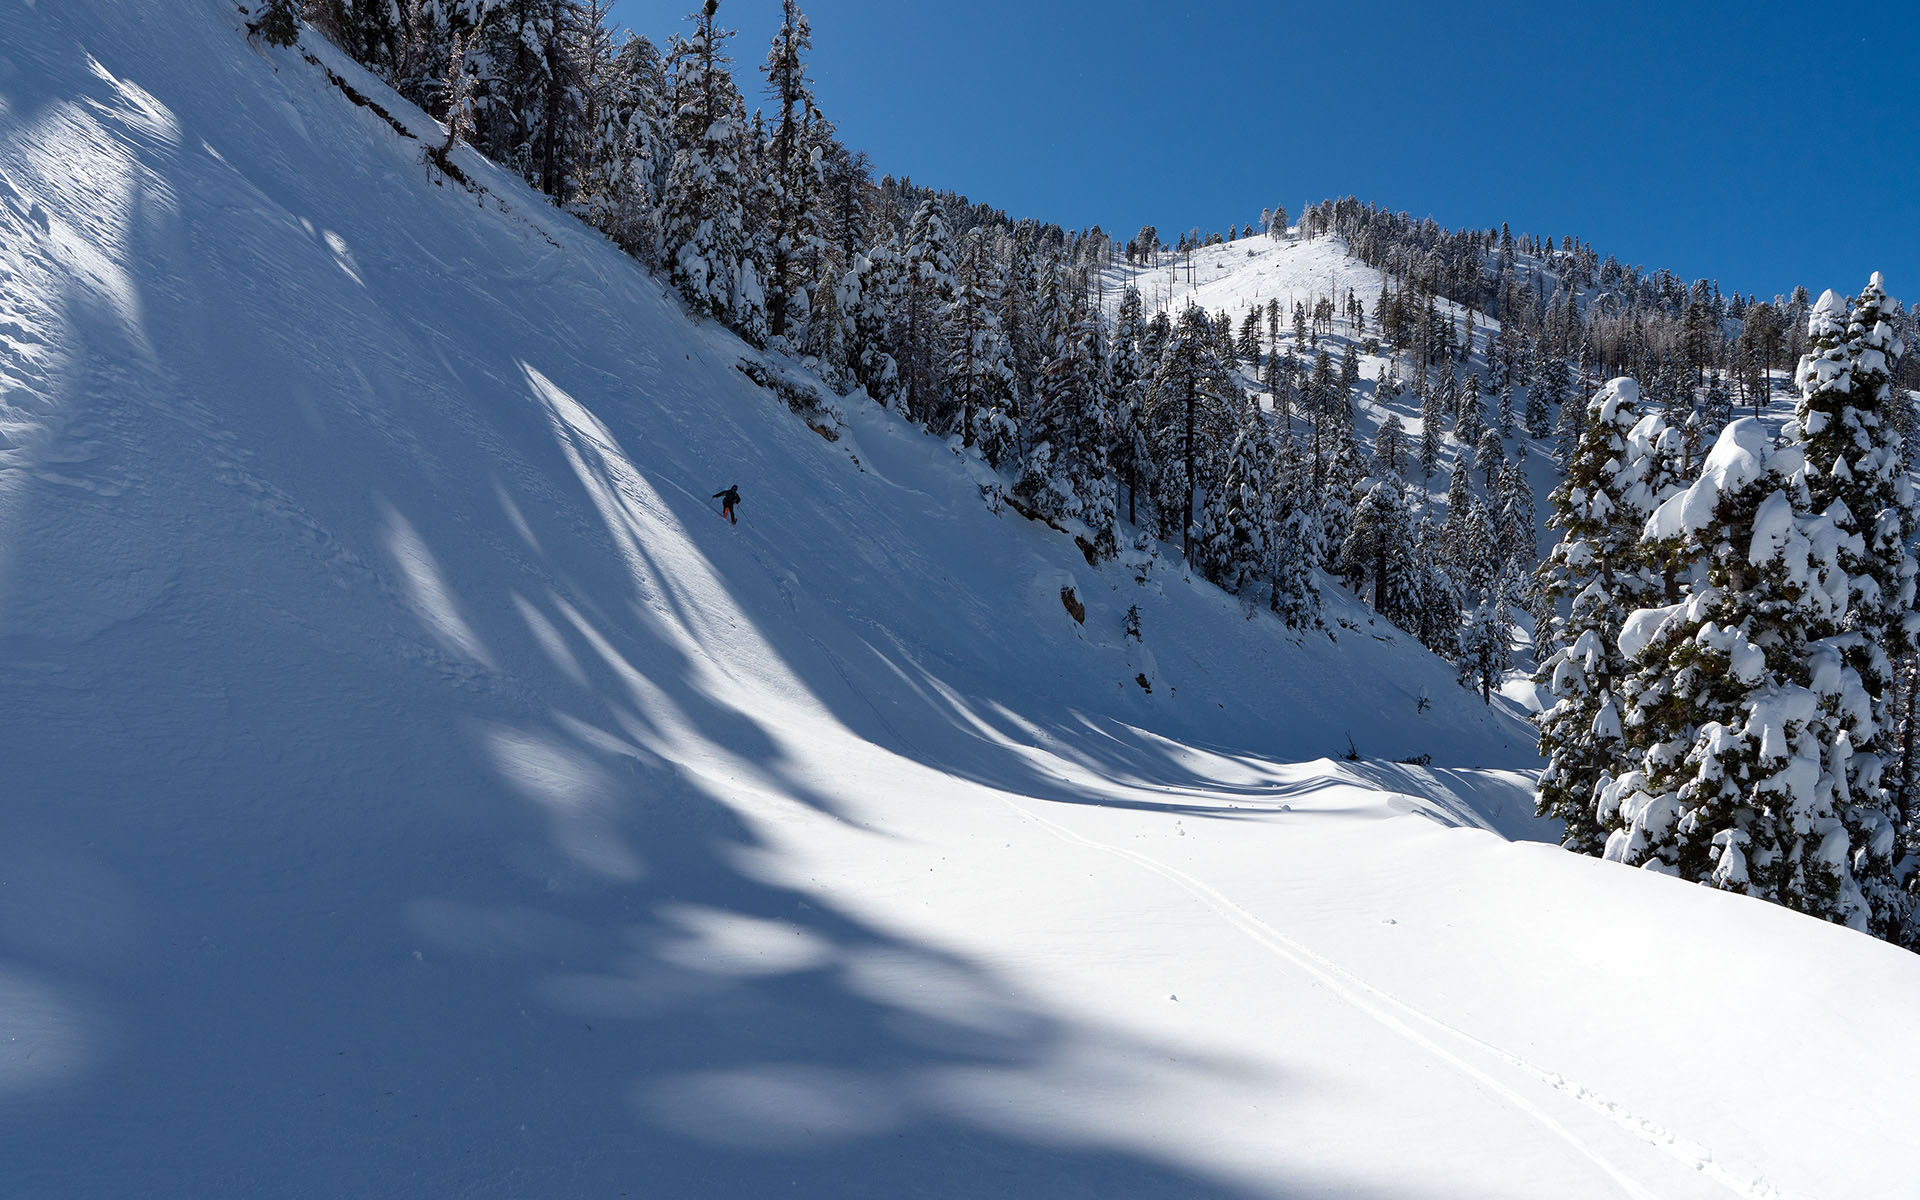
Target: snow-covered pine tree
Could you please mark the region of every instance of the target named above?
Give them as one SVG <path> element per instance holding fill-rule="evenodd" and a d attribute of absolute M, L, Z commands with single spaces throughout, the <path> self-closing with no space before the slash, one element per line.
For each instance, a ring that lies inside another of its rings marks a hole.
<path fill-rule="evenodd" d="M 1196 547 L 1196 564 L 1205 576 L 1227 591 L 1237 594 L 1259 581 L 1272 579 L 1270 560 L 1275 548 L 1276 520 L 1271 473 L 1273 447 L 1264 416 L 1250 406 L 1227 454 L 1221 482 L 1209 490 L 1200 518 Z"/>
<path fill-rule="evenodd" d="M 1138 525 L 1137 498 L 1142 487 L 1150 487 L 1154 469 L 1145 408 L 1147 382 L 1143 355 L 1146 336 L 1142 298 L 1137 288 L 1128 286 L 1119 307 L 1111 354 L 1113 389 L 1113 419 L 1109 459 L 1117 485 L 1125 488 L 1127 523 Z"/>
<path fill-rule="evenodd" d="M 830 249 L 829 258 L 842 272 L 873 240 L 868 201 L 873 188 L 871 159 L 863 152 L 850 150 L 836 139 L 824 119 L 816 117 L 811 123 L 814 127 L 814 145 L 821 150 L 823 180 L 822 213 L 823 237 Z"/>
<path fill-rule="evenodd" d="M 570 197 L 576 186 L 568 168 L 583 158 L 578 148 L 593 132 L 585 127 L 584 89 L 579 60 L 573 52 L 587 19 L 578 0 L 502 0 L 489 6 L 473 35 L 482 80 L 475 98 L 476 144 L 490 157 L 521 172 L 527 181 L 558 201 Z"/>
<path fill-rule="evenodd" d="M 1418 449 L 1418 459 L 1421 470 L 1423 482 L 1430 481 L 1438 471 L 1441 452 L 1441 434 L 1437 421 L 1423 420 Z"/>
<path fill-rule="evenodd" d="M 853 384 L 864 389 L 870 398 L 888 408 L 902 405 L 904 392 L 895 351 L 896 339 L 894 316 L 905 304 L 907 266 L 903 256 L 891 246 L 881 245 L 857 257 L 838 283 L 834 297 L 848 374 Z"/>
<path fill-rule="evenodd" d="M 1154 448 L 1159 488 L 1157 507 L 1164 537 L 1182 536 L 1184 553 L 1191 559 L 1195 496 L 1217 476 L 1215 464 L 1237 430 L 1237 416 L 1246 403 L 1230 365 L 1220 361 L 1212 325 L 1203 309 L 1191 304 L 1182 314 L 1173 335 L 1169 337 L 1149 383 L 1146 406 L 1150 441 Z"/>
<path fill-rule="evenodd" d="M 1585 432 L 1585 421 L 1588 410 L 1587 403 L 1569 401 L 1560 405 L 1553 432 L 1555 460 L 1564 471 L 1575 456 L 1581 439 Z M 1584 395 L 1589 384 L 1578 381 L 1574 386 L 1577 390 L 1573 395 Z M 1589 376 L 1584 357 L 1580 374 L 1583 381 Z"/>
<path fill-rule="evenodd" d="M 1447 565 L 1447 541 L 1444 524 L 1436 518 L 1430 505 L 1416 523 L 1414 540 L 1416 617 L 1412 629 L 1420 643 L 1438 656 L 1452 662 L 1459 657 L 1462 595 Z"/>
<path fill-rule="evenodd" d="M 1453 547 L 1458 545 L 1472 498 L 1471 477 L 1472 453 L 1468 450 L 1458 455 L 1450 468 L 1446 498 L 1445 538 L 1448 549 L 1445 557 L 1450 564 L 1456 559 Z"/>
<path fill-rule="evenodd" d="M 1491 594 L 1501 574 L 1501 561 L 1497 532 L 1491 511 L 1479 496 L 1469 498 L 1451 540 L 1452 555 L 1449 561 L 1452 575 L 1470 602 L 1482 599 Z"/>
<path fill-rule="evenodd" d="M 1333 458 L 1348 422 L 1341 419 L 1346 407 L 1345 397 L 1340 394 L 1330 355 L 1323 348 L 1317 355 L 1303 395 L 1303 407 L 1311 422 L 1310 448 L 1317 480 L 1324 484 Z"/>
<path fill-rule="evenodd" d="M 309 16 L 331 35 L 344 51 L 370 70 L 390 81 L 397 80 L 396 68 L 405 53 L 406 29 L 400 0 L 335 0 L 330 4 L 309 10 Z M 442 62 L 430 68 L 437 70 Z"/>
<path fill-rule="evenodd" d="M 961 238 L 949 321 L 950 339 L 941 372 L 954 407 L 957 431 L 966 447 L 982 444 L 989 415 L 1005 409 L 1010 396 L 1012 372 L 998 325 L 999 297 L 997 283 L 983 238 L 976 232 Z"/>
<path fill-rule="evenodd" d="M 764 169 L 771 210 L 761 215 L 767 224 L 765 278 L 768 329 L 771 336 L 786 337 L 790 325 L 804 322 L 811 304 L 805 270 L 811 248 L 822 236 L 819 207 L 824 157 L 808 140 L 806 125 L 814 104 L 804 56 L 811 50 L 811 26 L 795 0 L 783 0 L 781 25 L 772 41 L 763 70 L 775 108 Z"/>
<path fill-rule="evenodd" d="M 1315 507 L 1323 526 L 1324 543 L 1330 552 L 1339 550 L 1350 530 L 1354 512 L 1370 485 L 1367 469 L 1353 438 L 1345 437 L 1336 440 L 1333 453 L 1320 471 L 1320 480 L 1313 494 Z M 1328 562 L 1322 565 L 1330 570 L 1334 563 Z"/>
<path fill-rule="evenodd" d="M 1276 517 L 1278 526 L 1268 606 L 1288 625 L 1299 630 L 1322 627 L 1322 600 L 1315 573 L 1327 556 L 1324 530 L 1310 492 L 1311 474 L 1290 439 L 1277 424 L 1268 425 L 1276 441 L 1275 479 L 1277 492 Z"/>
<path fill-rule="evenodd" d="M 1554 641 L 1556 624 L 1559 619 L 1558 604 L 1554 597 L 1543 588 L 1536 562 L 1535 573 L 1517 578 L 1514 585 L 1519 599 L 1531 622 L 1531 652 L 1537 664 L 1543 662 L 1560 648 Z"/>
<path fill-rule="evenodd" d="M 1240 325 L 1235 348 L 1237 356 L 1249 365 L 1258 365 L 1261 358 L 1260 325 L 1260 309 L 1256 305 L 1247 312 Z"/>
<path fill-rule="evenodd" d="M 1290 431 L 1292 418 L 1292 389 L 1291 380 L 1287 378 L 1283 356 L 1277 353 L 1267 355 L 1262 368 L 1261 376 L 1262 386 L 1270 397 L 1271 411 L 1283 430 Z"/>
<path fill-rule="evenodd" d="M 1716 367 L 1709 372 L 1707 389 L 1700 412 L 1701 420 L 1701 437 L 1704 445 L 1711 445 L 1717 438 L 1719 433 L 1732 418 L 1732 399 L 1720 369 Z"/>
<path fill-rule="evenodd" d="M 897 354 L 904 389 L 907 415 L 928 428 L 937 428 L 944 404 L 943 370 L 948 352 L 950 314 L 955 288 L 952 236 L 935 200 L 929 197 L 918 206 L 907 228 L 905 249 L 906 289 L 903 308 L 896 314 L 899 337 Z"/>
<path fill-rule="evenodd" d="M 1375 474 L 1383 478 L 1398 479 L 1406 456 L 1406 434 L 1404 426 L 1397 414 L 1390 413 L 1376 431 L 1374 442 L 1374 454 Z"/>
<path fill-rule="evenodd" d="M 1544 439 L 1552 435 L 1555 411 L 1567 406 L 1570 384 L 1567 363 L 1561 358 L 1556 356 L 1548 359 L 1541 366 L 1538 383 L 1529 388 L 1525 410 L 1525 424 L 1528 435 L 1536 439 Z"/>
<path fill-rule="evenodd" d="M 1627 434 L 1625 476 L 1640 490 L 1634 493 L 1634 503 L 1650 513 L 1672 495 L 1685 490 L 1693 481 L 1684 468 L 1684 440 L 1680 431 L 1670 426 L 1663 411 L 1646 412 Z M 1697 571 L 1698 559 L 1694 549 L 1681 541 L 1642 533 L 1641 553 L 1659 583 L 1662 603 L 1674 603 L 1695 580 L 1690 576 Z"/>
<path fill-rule="evenodd" d="M 1439 453 L 1446 430 L 1445 426 L 1450 416 L 1444 404 L 1439 388 L 1426 379 L 1426 372 L 1416 372 L 1414 380 L 1414 392 L 1419 402 L 1422 425 L 1422 460 L 1424 469 L 1428 455 L 1425 448 L 1430 442 L 1433 447 L 1433 468 L 1427 471 L 1429 478 L 1438 471 Z"/>
<path fill-rule="evenodd" d="M 248 30 L 267 44 L 275 46 L 290 46 L 297 42 L 299 37 L 299 18 L 298 7 L 294 0 L 266 0 L 257 7 L 253 20 L 248 23 Z"/>
<path fill-rule="evenodd" d="M 1400 482 L 1382 480 L 1369 489 L 1354 510 L 1345 540 L 1340 547 L 1337 569 L 1356 593 L 1370 586 L 1374 608 L 1387 619 L 1411 631 L 1418 622 L 1417 594 L 1412 586 L 1417 567 L 1412 557 L 1413 525 Z"/>
<path fill-rule="evenodd" d="M 1215 352 L 1221 361 L 1230 364 L 1234 363 L 1238 355 L 1233 322 L 1230 314 L 1223 309 L 1213 317 L 1213 334 L 1215 342 Z"/>
<path fill-rule="evenodd" d="M 1522 460 L 1517 459 L 1506 465 L 1501 475 L 1498 493 L 1499 506 L 1495 520 L 1498 551 L 1508 577 L 1529 577 L 1537 564 L 1534 494 Z"/>
<path fill-rule="evenodd" d="M 672 280 L 693 312 L 745 330 L 764 324 L 764 309 L 756 269 L 748 258 L 739 131 L 733 126 L 741 104 L 723 45 L 733 32 L 719 29 L 714 19 L 719 0 L 708 0 L 692 18 L 696 30 L 688 39 L 674 38 L 668 57 L 674 110 L 670 127 L 673 151 L 664 198 L 662 227 Z"/>
<path fill-rule="evenodd" d="M 621 247 L 650 268 L 660 264 L 661 234 L 658 207 L 660 178 L 666 157 L 663 65 L 656 49 L 644 37 L 630 35 L 603 74 L 596 126 L 588 160 L 584 190 L 587 219 Z"/>
<path fill-rule="evenodd" d="M 1915 524 L 1914 498 L 1903 459 L 1901 438 L 1891 418 L 1893 372 L 1904 347 L 1894 330 L 1899 311 L 1876 272 L 1851 308 L 1831 291 L 1823 294 L 1808 317 L 1809 346 L 1794 375 L 1802 394 L 1783 436 L 1806 455 L 1805 481 L 1812 510 L 1824 514 L 1843 535 L 1838 561 L 1851 586 L 1843 626 L 1851 636 L 1841 651 L 1872 700 L 1873 719 L 1855 732 L 1846 786 L 1837 802 L 1857 855 L 1851 871 L 1868 896 L 1871 927 L 1878 937 L 1899 937 L 1913 905 L 1896 872 L 1894 835 L 1912 816 L 1901 813 L 1880 780 L 1884 764 L 1894 753 L 1894 721 L 1889 711 L 1895 664 L 1913 648 L 1915 565 L 1912 546 Z"/>
<path fill-rule="evenodd" d="M 1843 535 L 1825 517 L 1806 516 L 1802 453 L 1796 445 L 1773 450 L 1759 421 L 1743 418 L 1723 430 L 1694 485 L 1663 503 L 1648 521 L 1647 536 L 1686 545 L 1705 568 L 1701 584 L 1677 604 L 1637 611 L 1626 620 L 1619 645 L 1634 667 L 1624 687 L 1629 770 L 1600 789 L 1597 816 L 1610 830 L 1605 857 L 1768 900 L 1855 928 L 1868 929 L 1872 914 L 1853 867 L 1864 856 L 1842 816 L 1853 737 L 1873 720 L 1871 701 L 1836 640 L 1850 588 L 1837 559 Z"/>
<path fill-rule="evenodd" d="M 734 110 L 731 126 L 735 131 L 735 158 L 741 165 L 742 194 L 745 198 L 742 209 L 743 251 L 734 279 L 731 328 L 745 341 L 755 347 L 765 346 L 768 336 L 763 266 L 770 252 L 770 225 L 764 216 L 773 208 L 773 197 L 764 162 L 766 143 L 762 115 L 757 109 L 750 120 L 746 114 L 744 98 L 735 90 L 733 98 Z"/>
<path fill-rule="evenodd" d="M 1480 392 L 1473 376 L 1468 376 L 1455 391 L 1457 410 L 1454 432 L 1461 445 L 1471 447 L 1479 442 L 1486 427 L 1483 407 Z M 1443 371 L 1443 379 L 1448 376 Z"/>
<path fill-rule="evenodd" d="M 1629 668 L 1617 644 L 1627 614 L 1658 597 L 1660 588 L 1645 559 L 1639 539 L 1654 497 L 1635 473 L 1627 438 L 1639 422 L 1640 391 L 1634 380 L 1619 377 L 1603 387 L 1588 404 L 1584 430 L 1561 484 L 1550 494 L 1548 528 L 1560 530 L 1560 540 L 1538 571 L 1537 589 L 1556 604 L 1566 602 L 1569 614 L 1550 630 L 1535 626 L 1539 663 L 1534 680 L 1551 699 L 1536 718 L 1540 754 L 1547 761 L 1538 783 L 1537 812 L 1564 822 L 1563 846 L 1596 856 L 1605 848 L 1606 832 L 1595 817 L 1595 789 L 1604 780 L 1623 773 L 1622 708 L 1618 684 Z"/>
<path fill-rule="evenodd" d="M 1001 324 L 1014 374 L 1015 412 L 1024 414 L 1037 390 L 1040 372 L 1053 350 L 1045 313 L 1041 311 L 1042 295 L 1042 272 L 1027 231 L 1022 230 L 1009 240 L 1007 264 L 1003 275 Z"/>
<path fill-rule="evenodd" d="M 1494 495 L 1497 484 L 1504 469 L 1506 461 L 1504 444 L 1497 430 L 1490 427 L 1483 431 L 1476 445 L 1474 459 L 1476 467 L 1481 471 L 1484 486 L 1490 498 Z"/>
<path fill-rule="evenodd" d="M 1505 582 L 1501 579 L 1473 609 L 1461 629 L 1458 665 L 1462 681 L 1478 688 L 1485 703 L 1490 704 L 1491 692 L 1512 665 L 1513 625 Z"/>
<path fill-rule="evenodd" d="M 1106 447 L 1111 435 L 1110 382 L 1098 313 L 1085 308 L 1069 315 L 1067 331 L 1042 373 L 1040 388 L 1029 415 L 1030 450 L 1015 492 L 1046 516 L 1082 521 L 1089 529 L 1097 552 L 1110 556 L 1115 549 L 1113 484 L 1106 471 Z"/>

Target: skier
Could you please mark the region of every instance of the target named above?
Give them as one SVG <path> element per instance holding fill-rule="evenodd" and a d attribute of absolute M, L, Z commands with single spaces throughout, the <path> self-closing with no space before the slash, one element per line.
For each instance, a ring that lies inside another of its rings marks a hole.
<path fill-rule="evenodd" d="M 723 504 L 723 515 L 731 522 L 737 524 L 737 518 L 734 514 L 734 507 L 740 500 L 737 484 L 730 486 L 722 492 L 713 494 L 713 498 L 721 499 Z"/>

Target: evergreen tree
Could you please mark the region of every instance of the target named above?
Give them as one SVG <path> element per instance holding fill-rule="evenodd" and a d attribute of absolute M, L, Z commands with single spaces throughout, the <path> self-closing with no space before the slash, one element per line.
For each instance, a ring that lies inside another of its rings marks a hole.
<path fill-rule="evenodd" d="M 1220 361 L 1212 326 L 1203 309 L 1189 305 L 1167 343 L 1148 387 L 1147 409 L 1150 438 L 1154 447 L 1160 493 L 1158 504 L 1163 536 L 1182 536 L 1184 553 L 1192 560 L 1194 497 L 1216 477 L 1215 464 L 1237 430 L 1237 413 L 1246 405 L 1230 366 Z"/>
<path fill-rule="evenodd" d="M 1110 464 L 1118 484 L 1126 489 L 1126 521 L 1138 525 L 1137 498 L 1142 486 L 1150 486 L 1154 469 L 1145 406 L 1147 381 L 1143 367 L 1143 348 L 1146 340 L 1142 298 L 1137 288 L 1128 286 L 1119 307 L 1112 353 L 1112 367 L 1114 406 Z"/>
<path fill-rule="evenodd" d="M 1286 624 L 1297 629 L 1321 628 L 1321 596 L 1314 572 L 1327 557 L 1324 529 L 1309 492 L 1310 476 L 1288 438 L 1276 432 L 1277 530 L 1269 606 Z"/>
<path fill-rule="evenodd" d="M 841 278 L 834 296 L 847 372 L 855 386 L 862 388 L 871 399 L 891 409 L 903 403 L 904 391 L 894 350 L 895 340 L 892 315 L 904 307 L 907 268 L 904 258 L 890 246 L 878 246 L 858 257 Z"/>
<path fill-rule="evenodd" d="M 1469 376 L 1464 387 L 1456 391 L 1458 411 L 1454 432 L 1461 445 L 1471 447 L 1477 444 L 1486 428 L 1483 409 L 1478 388 L 1474 383 L 1473 377 Z"/>
<path fill-rule="evenodd" d="M 808 141 L 806 123 L 814 105 L 804 56 L 811 50 L 811 26 L 795 0 L 783 0 L 781 25 L 772 42 L 764 67 L 769 93 L 776 104 L 765 169 L 770 204 L 762 215 L 768 225 L 766 275 L 768 333 L 778 338 L 788 335 L 790 325 L 805 320 L 810 306 L 807 277 L 803 269 L 822 234 L 819 210 L 824 155 Z"/>
<path fill-rule="evenodd" d="M 1351 527 L 1352 514 L 1369 488 L 1367 467 L 1353 438 L 1349 436 L 1338 440 L 1333 453 L 1322 472 L 1323 479 L 1318 494 L 1318 507 L 1326 529 L 1327 546 L 1336 548 L 1342 543 Z"/>
<path fill-rule="evenodd" d="M 832 260 L 844 271 L 874 241 L 868 205 L 869 194 L 873 191 L 872 164 L 864 152 L 852 151 L 833 140 L 816 120 L 815 145 L 822 150 L 823 193 L 821 214 L 823 239 L 831 249 Z"/>
<path fill-rule="evenodd" d="M 716 0 L 709 0 L 693 18 L 696 28 L 691 38 L 675 39 L 669 54 L 674 110 L 671 127 L 674 151 L 666 188 L 662 225 L 672 280 L 694 312 L 721 320 L 745 332 L 763 327 L 764 308 L 757 270 L 748 258 L 738 133 L 734 125 L 740 101 L 722 44 L 733 33 L 715 27 Z"/>
<path fill-rule="evenodd" d="M 630 36 L 605 72 L 584 188 L 587 219 L 620 246 L 650 268 L 661 263 L 659 187 L 664 162 L 667 158 L 663 65 L 656 49 L 643 37 Z"/>
<path fill-rule="evenodd" d="M 1416 617 L 1411 628 L 1423 646 L 1448 661 L 1457 660 L 1460 650 L 1461 614 L 1462 597 L 1460 590 L 1447 565 L 1447 541 L 1444 527 L 1428 509 L 1416 524 L 1414 544 Z"/>
<path fill-rule="evenodd" d="M 1502 564 L 1497 531 L 1490 511 L 1482 499 L 1476 496 L 1467 501 L 1463 515 L 1452 532 L 1452 553 L 1450 564 L 1454 578 L 1468 597 L 1482 599 L 1490 595 L 1501 575 Z"/>
<path fill-rule="evenodd" d="M 1538 383 L 1529 389 L 1525 411 L 1525 424 L 1528 435 L 1536 439 L 1544 439 L 1552 435 L 1555 411 L 1568 406 L 1569 379 L 1567 365 L 1563 359 L 1554 356 L 1542 364 Z"/>
<path fill-rule="evenodd" d="M 1356 592 L 1370 584 L 1374 608 L 1389 620 L 1411 630 L 1418 622 L 1418 596 L 1412 585 L 1416 568 L 1412 558 L 1413 526 L 1399 482 L 1383 481 L 1375 483 L 1356 507 L 1339 555 L 1338 569 Z"/>
<path fill-rule="evenodd" d="M 1461 630 L 1458 664 L 1462 680 L 1476 685 L 1482 694 L 1483 703 L 1490 704 L 1491 691 L 1512 665 L 1513 624 L 1505 585 L 1502 581 L 1475 607 Z"/>
<path fill-rule="evenodd" d="M 555 200 L 571 197 L 576 185 L 569 168 L 584 157 L 579 150 L 593 132 L 585 126 L 584 90 L 579 61 L 573 52 L 587 19 L 578 0 L 502 0 L 485 8 L 486 17 L 473 32 L 482 79 L 475 101 L 478 146 L 490 157 L 517 170 L 532 184 Z"/>
<path fill-rule="evenodd" d="M 290 46 L 296 43 L 299 37 L 299 13 L 295 0 L 264 0 L 257 10 L 254 20 L 248 23 L 248 30 L 267 44 L 277 46 Z"/>
<path fill-rule="evenodd" d="M 1441 449 L 1439 433 L 1436 424 L 1423 421 L 1418 454 L 1423 480 L 1429 482 L 1438 471 Z"/>
<path fill-rule="evenodd" d="M 1258 366 L 1261 356 L 1260 331 L 1259 325 L 1260 311 L 1257 306 L 1248 311 L 1241 323 L 1236 348 L 1237 356 L 1250 365 Z"/>
<path fill-rule="evenodd" d="M 1221 484 L 1209 491 L 1200 522 L 1197 563 L 1203 574 L 1229 592 L 1236 594 L 1261 581 L 1272 579 L 1271 558 L 1276 548 L 1276 517 L 1271 474 L 1274 449 L 1262 415 L 1250 410 L 1228 452 Z"/>
<path fill-rule="evenodd" d="M 1856 844 L 1842 814 L 1854 734 L 1872 721 L 1871 701 L 1834 639 L 1847 605 L 1848 582 L 1837 561 L 1841 536 L 1826 517 L 1807 516 L 1799 448 L 1772 449 L 1759 422 L 1743 418 L 1725 429 L 1692 487 L 1662 504 L 1648 521 L 1648 535 L 1685 544 L 1705 569 L 1700 585 L 1676 605 L 1637 611 L 1626 623 L 1619 644 L 1634 666 L 1623 687 L 1629 770 L 1601 788 L 1597 816 L 1610 829 L 1606 857 L 1765 899 L 1856 928 L 1869 928 L 1871 911 L 1854 870 L 1870 848 Z"/>
<path fill-rule="evenodd" d="M 1267 355 L 1262 368 L 1262 385 L 1270 396 L 1271 410 L 1283 433 L 1290 433 L 1292 414 L 1292 384 L 1286 373 L 1285 360 L 1282 355 L 1276 353 Z"/>
<path fill-rule="evenodd" d="M 1447 547 L 1445 558 L 1450 564 L 1458 562 L 1457 548 L 1460 543 L 1472 497 L 1471 481 L 1472 455 L 1467 451 L 1456 457 L 1450 471 L 1446 496 L 1445 543 Z"/>
<path fill-rule="evenodd" d="M 1013 370 L 1014 412 L 1023 414 L 1037 389 L 1040 372 L 1049 351 L 1036 307 L 1040 290 L 1038 272 L 1027 236 L 1015 236 L 1008 243 L 1008 262 L 1003 275 L 1001 325 L 1008 349 L 1009 362 Z"/>
<path fill-rule="evenodd" d="M 1535 504 L 1533 491 L 1522 461 L 1516 460 L 1507 464 L 1501 476 L 1499 491 L 1499 508 L 1496 521 L 1498 551 L 1509 576 L 1531 574 L 1537 562 L 1537 550 L 1535 536 Z"/>
<path fill-rule="evenodd" d="M 1491 498 L 1505 466 L 1505 452 L 1501 437 L 1495 429 L 1488 428 L 1481 435 L 1475 450 L 1475 464 L 1482 473 L 1484 486 Z"/>
<path fill-rule="evenodd" d="M 1233 323 L 1230 314 L 1223 310 L 1215 314 L 1213 321 L 1213 332 L 1215 343 L 1215 353 L 1222 362 L 1232 366 L 1238 355 Z"/>
<path fill-rule="evenodd" d="M 1873 718 L 1855 731 L 1847 779 L 1836 804 L 1858 854 L 1851 873 L 1864 889 L 1871 908 L 1870 925 L 1878 937 L 1899 937 L 1912 906 L 1897 877 L 1894 843 L 1897 831 L 1906 820 L 1881 782 L 1882 766 L 1894 753 L 1894 722 L 1889 711 L 1895 664 L 1915 647 L 1908 625 L 1915 605 L 1914 501 L 1894 420 L 1891 378 L 1904 347 L 1894 331 L 1899 306 L 1886 296 L 1877 272 L 1851 308 L 1829 290 L 1813 307 L 1808 324 L 1809 345 L 1794 378 L 1802 394 L 1784 436 L 1806 456 L 1804 480 L 1812 510 L 1824 515 L 1842 535 L 1837 560 L 1851 587 L 1842 627 L 1850 636 L 1842 646 L 1843 659 L 1860 680 L 1872 704 Z"/>
<path fill-rule="evenodd" d="M 1344 351 L 1341 361 L 1338 387 L 1344 404 L 1350 404 L 1357 397 L 1360 374 L 1359 364 L 1356 350 L 1353 344 L 1349 343 Z"/>
<path fill-rule="evenodd" d="M 1098 315 L 1089 310 L 1071 316 L 1068 330 L 1045 367 L 1030 419 L 1032 446 L 1016 491 L 1046 516 L 1079 520 L 1091 530 L 1097 551 L 1109 557 L 1115 550 L 1113 486 L 1106 473 L 1105 452 L 1111 433 L 1110 383 Z"/>
<path fill-rule="evenodd" d="M 1719 369 L 1715 368 L 1710 372 L 1707 392 L 1702 413 L 1701 441 L 1710 445 L 1717 438 L 1719 433 L 1732 419 L 1732 400 Z"/>
<path fill-rule="evenodd" d="M 1375 473 L 1384 478 L 1398 479 L 1405 454 L 1406 436 L 1404 426 L 1397 414 L 1390 414 L 1376 432 L 1374 453 Z"/>
<path fill-rule="evenodd" d="M 1005 411 L 1010 395 L 1012 372 L 998 324 L 999 299 L 996 281 L 983 239 L 975 233 L 963 238 L 950 311 L 950 339 L 940 371 L 956 409 L 956 425 L 964 446 L 981 445 L 992 413 Z"/>
<path fill-rule="evenodd" d="M 938 426 L 944 402 L 943 372 L 949 350 L 949 321 L 956 291 L 954 255 L 950 233 L 935 201 L 930 197 L 919 205 L 909 223 L 905 253 L 906 283 L 903 308 L 897 313 L 898 352 L 907 416 L 930 428 Z"/>

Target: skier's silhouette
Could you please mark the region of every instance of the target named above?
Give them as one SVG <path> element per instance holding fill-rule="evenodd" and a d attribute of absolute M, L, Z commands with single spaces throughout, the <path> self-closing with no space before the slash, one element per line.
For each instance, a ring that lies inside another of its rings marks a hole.
<path fill-rule="evenodd" d="M 731 522 L 737 524 L 737 518 L 734 514 L 734 507 L 741 500 L 736 483 L 721 492 L 713 494 L 713 498 L 721 499 L 723 504 L 723 515 Z"/>

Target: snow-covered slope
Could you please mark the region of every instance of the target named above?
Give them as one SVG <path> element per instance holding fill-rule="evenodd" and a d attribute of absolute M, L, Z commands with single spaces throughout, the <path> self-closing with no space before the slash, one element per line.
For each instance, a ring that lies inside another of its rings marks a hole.
<path fill-rule="evenodd" d="M 1170 568 L 1092 570 L 1059 534 L 989 509 L 946 447 L 861 408 L 830 443 L 740 376 L 738 343 L 685 317 L 633 264 L 475 159 L 462 160 L 486 195 L 434 180 L 411 142 L 295 55 L 248 48 L 223 1 L 0 0 L 0 871 L 0 1193 L 12 1196 L 1660 1196 L 1897 1194 L 1913 1155 L 1920 963 L 1881 944 L 1782 912 L 1530 844 L 1527 728 L 1459 691 L 1441 665 L 1337 604 L 1339 642 L 1297 638 Z M 424 120 L 318 45 L 330 67 L 423 134 Z M 736 480 L 747 496 L 736 528 L 706 498 Z M 1141 607 L 1144 645 L 1121 634 L 1128 605 Z"/>

